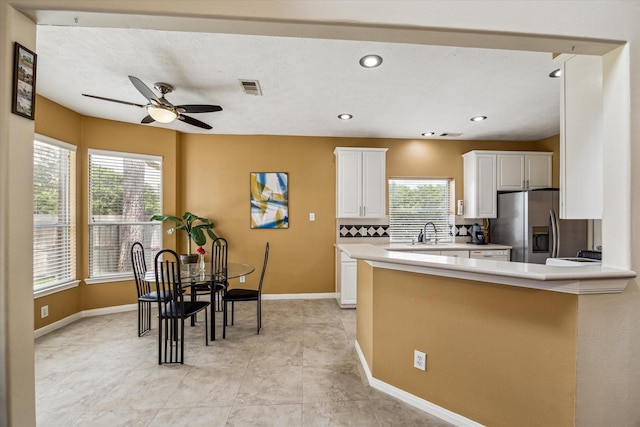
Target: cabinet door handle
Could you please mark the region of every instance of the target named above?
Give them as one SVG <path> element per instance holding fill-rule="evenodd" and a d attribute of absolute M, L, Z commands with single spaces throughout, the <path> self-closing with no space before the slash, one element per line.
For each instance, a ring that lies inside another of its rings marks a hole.
<path fill-rule="evenodd" d="M 362 208 L 363 214 L 362 216 L 366 216 L 366 206 L 363 206 Z"/>

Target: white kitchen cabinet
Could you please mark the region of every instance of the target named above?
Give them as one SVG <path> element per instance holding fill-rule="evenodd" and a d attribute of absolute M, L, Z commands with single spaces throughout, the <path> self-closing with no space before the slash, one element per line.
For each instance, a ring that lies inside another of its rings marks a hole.
<path fill-rule="evenodd" d="M 469 258 L 469 250 L 444 250 L 440 251 L 434 250 L 413 250 L 409 252 L 411 253 L 431 255 L 437 255 L 453 257 L 465 258 Z"/>
<path fill-rule="evenodd" d="M 497 197 L 496 174 L 496 154 L 491 152 L 474 151 L 463 154 L 464 168 L 464 218 L 495 218 L 497 215 Z"/>
<path fill-rule="evenodd" d="M 552 153 L 524 152 L 501 152 L 497 154 L 497 191 L 516 191 L 541 188 L 548 188 L 552 187 Z"/>
<path fill-rule="evenodd" d="M 564 219 L 601 219 L 603 206 L 603 119 L 602 114 L 603 92 L 603 65 L 601 56 L 574 55 L 562 64 L 562 83 L 560 117 L 560 217 Z"/>
<path fill-rule="evenodd" d="M 349 148 L 337 147 L 334 152 L 336 156 L 336 205 L 338 218 L 379 218 L 386 216 L 386 148 L 379 149 L 375 148 Z"/>
<path fill-rule="evenodd" d="M 518 191 L 532 189 L 552 187 L 552 152 L 527 152 L 515 151 L 511 152 L 474 150 L 463 155 L 464 169 L 464 218 L 497 218 L 497 191 Z"/>
<path fill-rule="evenodd" d="M 469 251 L 463 250 L 444 250 L 440 252 L 440 255 L 445 256 L 463 258 L 469 258 Z"/>
<path fill-rule="evenodd" d="M 352 308 L 356 307 L 357 297 L 357 260 L 351 258 L 342 252 L 343 251 L 336 250 L 336 296 L 338 304 L 342 308 Z"/>

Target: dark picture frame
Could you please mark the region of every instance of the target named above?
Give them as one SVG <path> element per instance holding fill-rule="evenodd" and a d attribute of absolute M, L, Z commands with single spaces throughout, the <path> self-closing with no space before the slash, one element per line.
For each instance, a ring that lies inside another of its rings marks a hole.
<path fill-rule="evenodd" d="M 34 121 L 35 113 L 37 55 L 17 42 L 14 42 L 14 62 L 13 85 L 12 108 L 12 113 L 22 116 Z"/>

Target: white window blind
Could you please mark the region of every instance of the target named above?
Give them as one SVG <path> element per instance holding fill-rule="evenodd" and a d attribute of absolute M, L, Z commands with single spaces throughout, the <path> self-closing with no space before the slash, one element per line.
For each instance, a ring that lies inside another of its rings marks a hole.
<path fill-rule="evenodd" d="M 450 232 L 451 215 L 450 206 L 450 179 L 432 179 L 428 178 L 420 179 L 396 178 L 389 180 L 389 205 L 390 225 L 389 230 L 391 242 L 410 242 L 418 237 L 427 222 L 433 222 L 436 228 L 439 241 L 451 239 Z M 433 228 L 430 224 L 427 228 L 427 238 L 435 238 Z"/>
<path fill-rule="evenodd" d="M 161 157 L 118 152 L 89 150 L 89 227 L 90 231 L 89 260 L 89 278 L 128 277 L 132 272 L 130 249 L 133 243 L 137 241 L 141 242 L 147 253 L 147 264 L 152 263 L 152 257 L 162 246 L 162 224 L 156 221 L 150 221 L 151 215 L 161 214 L 162 198 L 162 161 Z"/>
<path fill-rule="evenodd" d="M 75 169 L 76 147 L 72 145 L 37 134 L 34 143 L 33 213 L 34 217 L 33 242 L 33 282 L 34 290 L 40 290 L 73 281 L 76 277 L 76 225 Z"/>

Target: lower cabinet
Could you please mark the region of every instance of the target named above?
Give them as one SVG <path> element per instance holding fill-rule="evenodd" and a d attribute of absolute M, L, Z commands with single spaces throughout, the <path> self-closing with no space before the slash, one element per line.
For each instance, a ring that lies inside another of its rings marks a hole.
<path fill-rule="evenodd" d="M 338 304 L 342 308 L 355 308 L 357 299 L 357 260 L 351 258 L 342 252 L 343 251 L 336 250 L 336 296 Z"/>
<path fill-rule="evenodd" d="M 469 250 L 446 250 L 442 251 L 426 250 L 422 250 L 420 251 L 410 251 L 410 253 L 422 254 L 431 255 L 437 255 L 453 257 L 469 258 Z"/>

